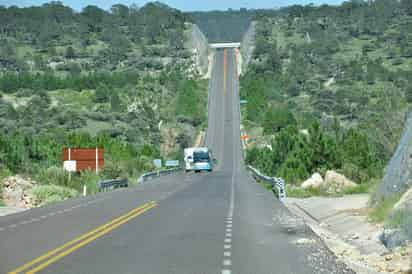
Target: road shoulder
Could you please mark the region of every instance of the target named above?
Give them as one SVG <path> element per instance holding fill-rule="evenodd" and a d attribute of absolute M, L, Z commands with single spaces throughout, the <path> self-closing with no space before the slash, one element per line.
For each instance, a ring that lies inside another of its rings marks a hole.
<path fill-rule="evenodd" d="M 357 273 L 363 273 L 367 274 L 378 273 L 408 273 L 411 263 L 412 246 L 400 248 L 393 250 L 387 250 L 379 240 L 379 236 L 382 230 L 381 225 L 372 224 L 367 221 L 367 217 L 363 214 L 367 208 L 368 195 L 350 195 L 338 198 L 318 197 L 313 197 L 304 199 L 292 198 L 285 199 L 284 204 L 295 215 L 303 219 L 306 224 L 323 240 L 328 247 L 336 256 Z"/>

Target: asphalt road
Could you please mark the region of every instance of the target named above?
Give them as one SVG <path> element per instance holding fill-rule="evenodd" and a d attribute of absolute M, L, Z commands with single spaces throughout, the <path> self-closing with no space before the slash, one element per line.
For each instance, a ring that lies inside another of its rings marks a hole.
<path fill-rule="evenodd" d="M 192 274 L 237 273 L 241 274 L 336 273 L 353 273 L 339 263 L 318 238 L 291 215 L 272 194 L 254 181 L 244 168 L 240 144 L 238 82 L 234 50 L 221 51 L 216 53 L 212 78 L 210 83 L 209 116 L 206 144 L 212 148 L 218 164 L 214 172 L 198 174 L 178 174 L 161 178 L 136 187 L 69 201 L 0 218 L 0 273 L 8 273 L 17 269 L 16 273 L 33 273 L 120 274 L 124 273 L 143 274 Z M 302 238 L 314 239 L 313 243 L 300 245 L 294 242 Z"/>

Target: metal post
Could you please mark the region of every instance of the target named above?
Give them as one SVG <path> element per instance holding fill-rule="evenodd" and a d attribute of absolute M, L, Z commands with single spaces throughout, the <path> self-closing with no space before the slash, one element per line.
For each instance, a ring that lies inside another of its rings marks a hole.
<path fill-rule="evenodd" d="M 99 172 L 98 159 L 98 149 L 96 146 L 96 174 L 97 176 Z"/>
<path fill-rule="evenodd" d="M 70 158 L 68 158 L 70 162 L 71 160 L 71 149 L 69 146 L 68 151 L 68 157 Z M 68 179 L 70 183 L 71 180 L 71 171 L 69 171 L 69 174 Z"/>
<path fill-rule="evenodd" d="M 87 194 L 87 187 L 84 183 L 83 188 L 83 196 L 86 196 Z"/>

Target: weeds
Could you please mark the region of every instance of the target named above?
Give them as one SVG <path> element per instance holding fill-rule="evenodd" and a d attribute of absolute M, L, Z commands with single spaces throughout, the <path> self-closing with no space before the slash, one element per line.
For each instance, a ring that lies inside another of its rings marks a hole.
<path fill-rule="evenodd" d="M 40 186 L 35 186 L 31 191 L 31 192 L 34 196 L 36 201 L 36 204 L 43 205 L 59 201 L 61 201 L 75 197 L 79 195 L 79 192 L 71 188 L 54 185 L 38 185 Z"/>
<path fill-rule="evenodd" d="M 372 222 L 381 223 L 387 220 L 389 220 L 388 219 L 393 208 L 393 207 L 400 198 L 400 195 L 395 195 L 391 197 L 384 200 L 378 201 L 373 207 L 373 209 L 369 215 L 369 218 Z"/>

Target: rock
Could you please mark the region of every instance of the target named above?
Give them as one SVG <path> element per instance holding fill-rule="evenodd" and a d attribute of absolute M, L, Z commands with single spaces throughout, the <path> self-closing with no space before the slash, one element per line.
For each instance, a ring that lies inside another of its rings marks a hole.
<path fill-rule="evenodd" d="M 353 234 L 351 238 L 353 240 L 359 239 L 359 235 L 357 234 Z"/>
<path fill-rule="evenodd" d="M 406 234 L 400 229 L 385 229 L 379 237 L 380 241 L 388 248 L 393 248 L 399 246 L 400 246 L 406 243 L 408 238 Z"/>
<path fill-rule="evenodd" d="M 329 184 L 334 184 L 339 185 L 339 186 L 344 188 L 351 187 L 355 187 L 358 185 L 352 181 L 348 179 L 343 175 L 336 172 L 332 170 L 328 170 L 330 171 L 327 171 L 325 177 L 324 184 L 328 185 Z"/>
<path fill-rule="evenodd" d="M 301 238 L 297 240 L 296 239 L 295 244 L 299 245 L 308 244 L 314 244 L 316 241 L 313 239 L 303 238 Z"/>
<path fill-rule="evenodd" d="M 314 173 L 311 177 L 302 183 L 301 187 L 305 189 L 310 188 L 319 188 L 323 183 L 324 182 L 322 176 L 318 173 Z"/>
<path fill-rule="evenodd" d="M 11 176 L 3 179 L 3 188 L 4 186 L 3 195 L 3 199 L 6 205 L 7 206 L 21 208 L 31 208 L 35 206 L 33 197 L 29 190 L 38 183 L 30 179 L 25 179 L 19 176 Z"/>
<path fill-rule="evenodd" d="M 412 112 L 408 114 L 408 117 L 406 123 L 404 123 L 404 116 L 398 120 L 401 124 L 405 124 L 405 127 L 403 134 L 399 142 L 395 152 L 392 157 L 388 165 L 385 170 L 386 172 L 383 179 L 382 183 L 378 187 L 374 195 L 374 200 L 375 202 L 388 197 L 392 196 L 394 194 L 402 192 L 410 188 L 411 187 L 412 171 L 411 166 L 412 168 L 412 147 L 411 143 L 412 137 Z M 393 121 L 395 125 L 398 122 Z"/>
<path fill-rule="evenodd" d="M 357 184 L 352 181 L 348 179 L 343 175 L 336 172 L 337 171 L 330 170 L 326 172 L 326 173 L 324 182 L 322 183 L 320 187 L 326 192 L 330 194 L 339 193 L 341 193 L 344 189 L 357 186 Z"/>

